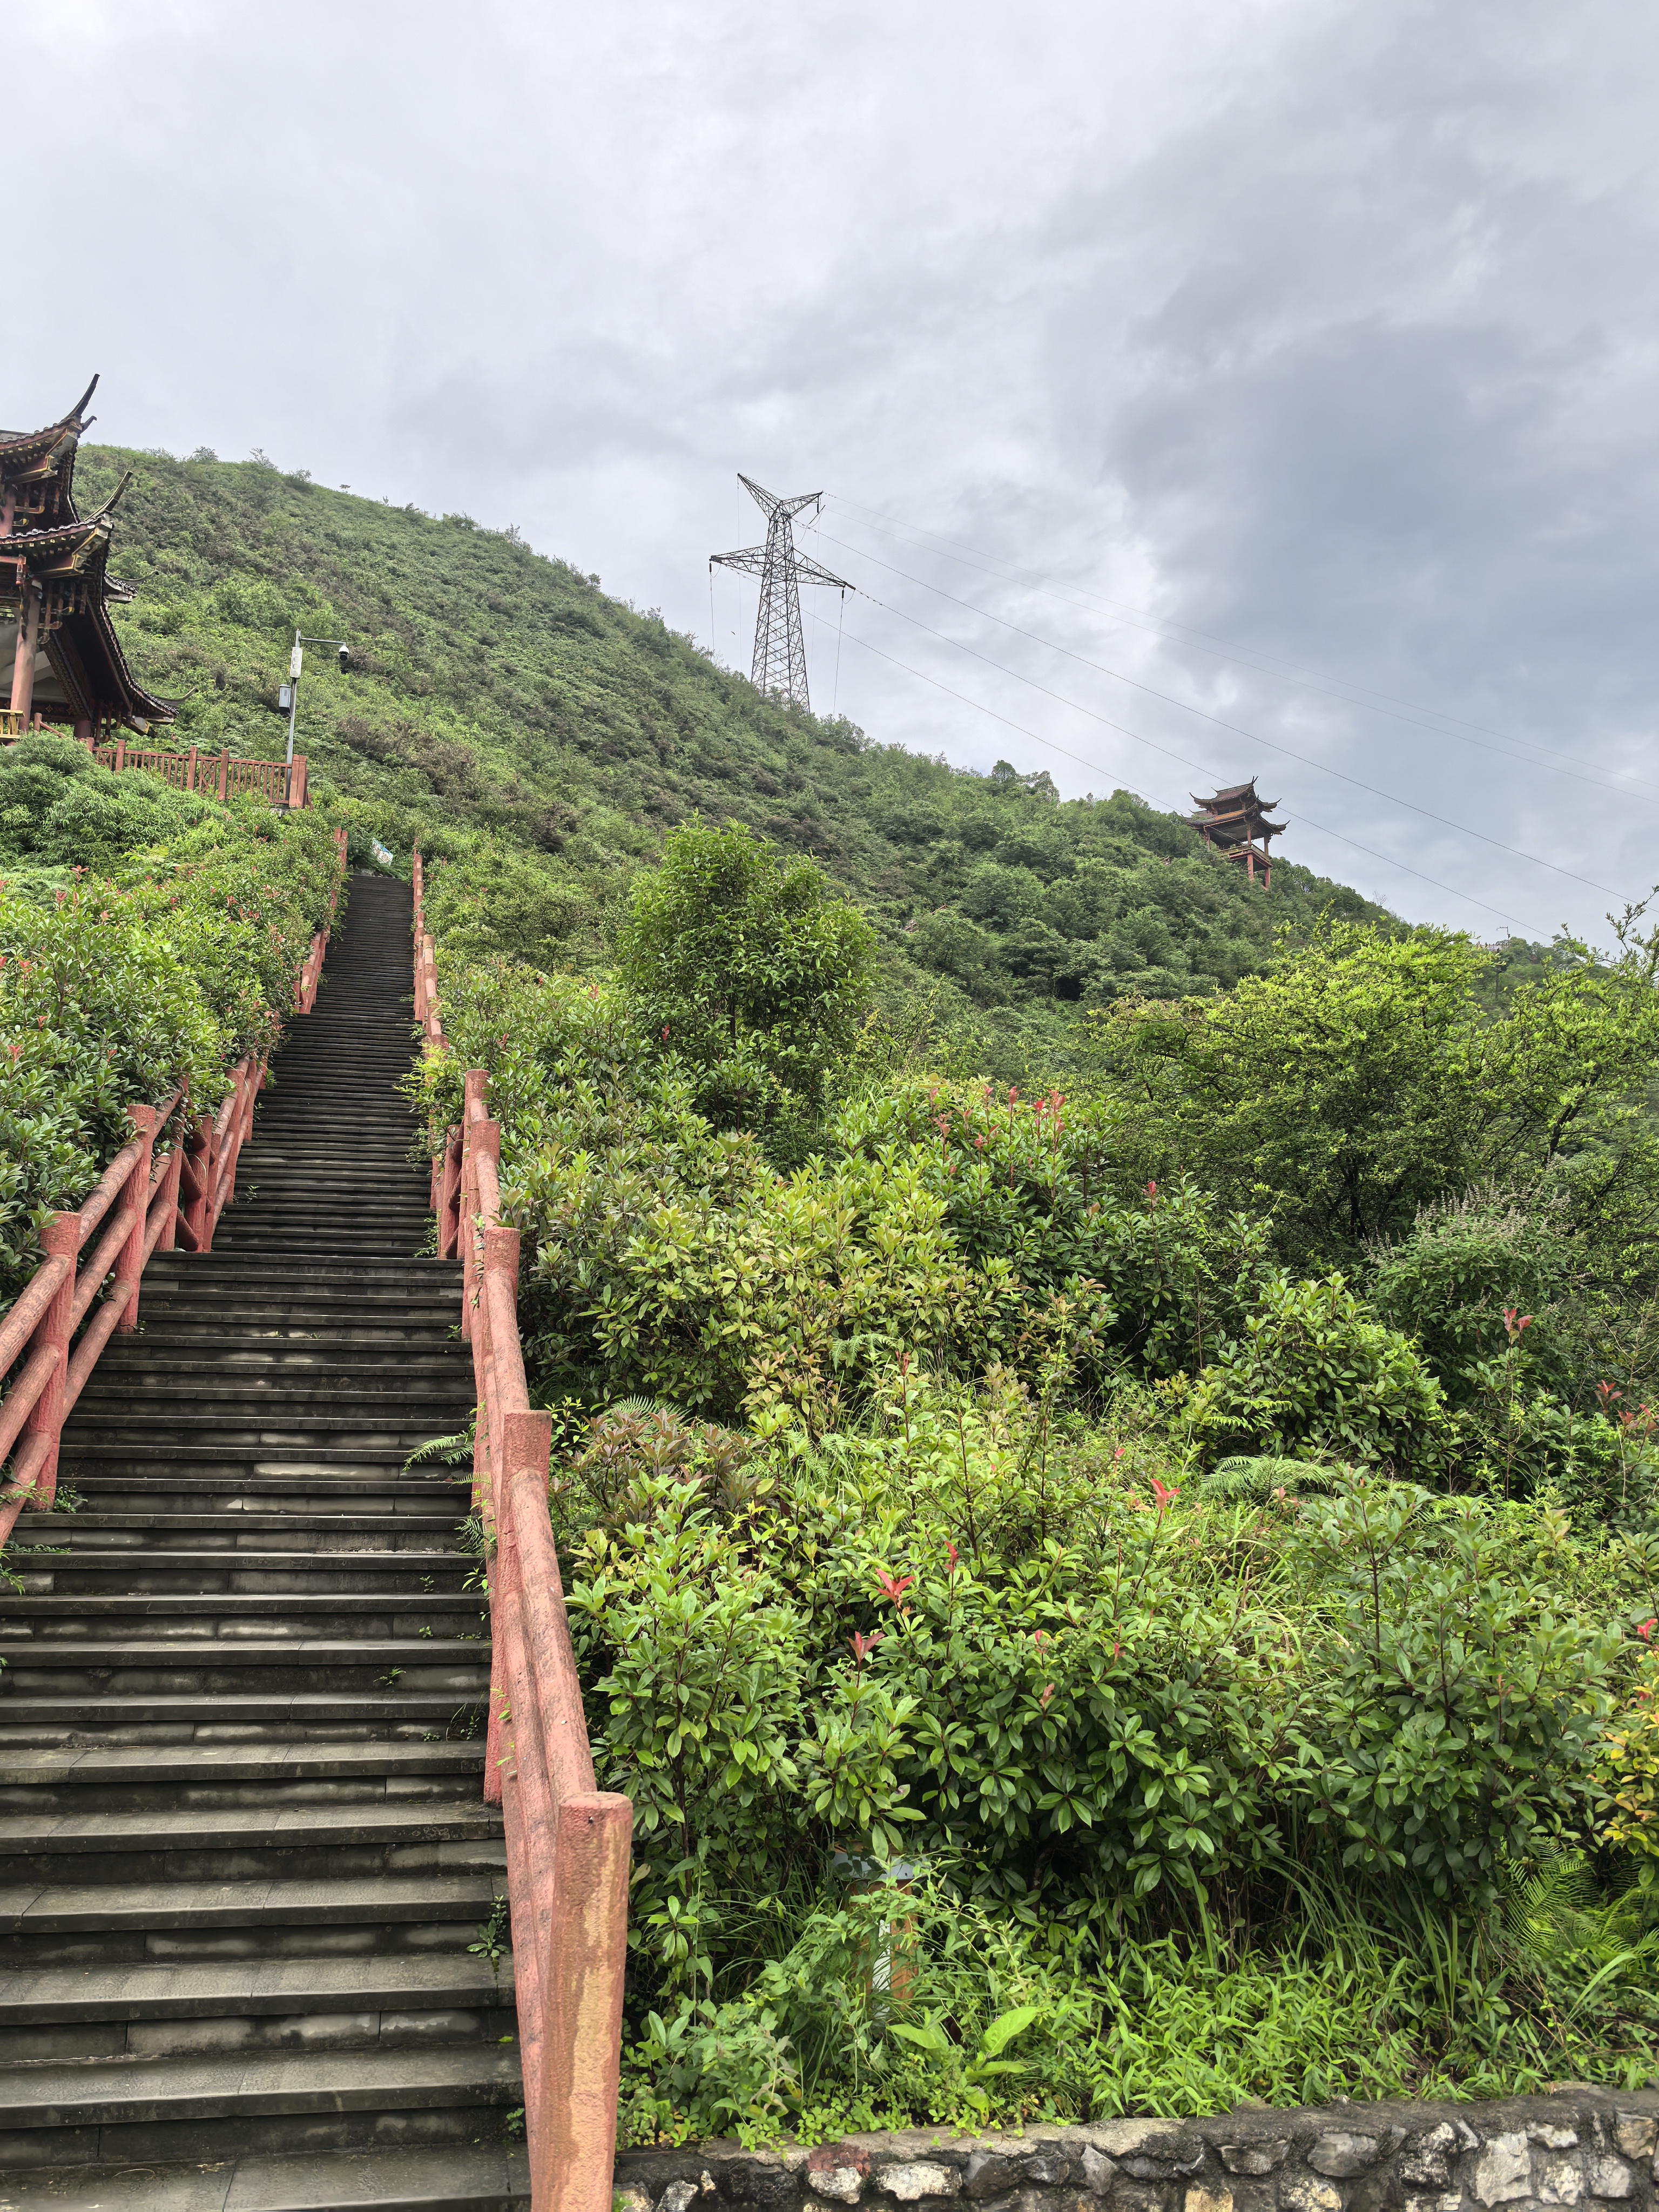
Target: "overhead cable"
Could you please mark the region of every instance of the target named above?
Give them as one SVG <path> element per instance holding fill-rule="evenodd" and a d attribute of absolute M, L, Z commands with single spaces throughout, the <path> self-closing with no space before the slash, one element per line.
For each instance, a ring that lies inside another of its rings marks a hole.
<path fill-rule="evenodd" d="M 1221 728 L 1361 790 L 1387 804 L 1404 808 L 1462 835 L 1472 837 L 1508 854 L 1561 875 L 1613 898 L 1622 900 L 1626 895 L 1620 891 L 1446 817 L 1434 811 L 1372 786 L 1354 776 L 1185 702 L 1104 665 L 1006 620 L 958 600 L 954 603 L 969 607 L 969 611 L 1062 654 Z M 1117 723 L 1017 670 L 1009 668 L 969 645 L 933 628 L 910 613 L 860 591 L 860 597 L 949 646 L 981 660 L 1106 726 L 1135 736 Z M 861 556 L 910 582 L 921 582 L 865 553 Z M 844 542 L 832 538 L 830 542 L 840 544 Z M 921 588 L 939 589 L 924 584 Z"/>
<path fill-rule="evenodd" d="M 935 678 L 859 636 L 856 631 L 845 633 L 848 641 L 1009 728 L 1097 775 L 1110 774 L 1103 763 L 1089 760 Z M 1450 885 L 1386 854 L 1368 848 L 1307 816 L 1299 813 L 1293 817 L 1318 832 L 1494 915 L 1517 931 L 1522 926 L 1516 918 L 1464 890 Z M 1213 769 L 1122 726 L 1108 724 L 1133 741 L 1205 776 L 1213 775 Z M 809 608 L 806 618 L 827 628 L 827 623 Z"/>
<path fill-rule="evenodd" d="M 1437 734 L 1446 735 L 1492 755 L 1659 805 L 1659 792 L 1639 782 L 1610 781 L 1571 764 L 1552 748 L 1495 731 L 1440 708 L 1425 707 L 1356 683 L 1340 683 L 1251 649 L 1237 648 L 1184 625 L 1166 622 L 1076 585 L 1060 583 L 988 552 L 969 560 L 963 555 L 979 549 L 950 550 L 957 542 L 890 516 L 895 530 L 859 518 L 880 514 L 837 494 L 833 503 L 852 514 L 855 524 L 904 543 L 904 536 L 936 541 L 912 549 L 938 554 L 1001 582 L 1029 585 L 1074 608 L 1082 601 L 1109 611 L 1117 619 L 1151 635 L 1172 638 L 1250 670 Z M 1504 739 L 1501 743 L 1482 743 L 1482 737 Z"/>

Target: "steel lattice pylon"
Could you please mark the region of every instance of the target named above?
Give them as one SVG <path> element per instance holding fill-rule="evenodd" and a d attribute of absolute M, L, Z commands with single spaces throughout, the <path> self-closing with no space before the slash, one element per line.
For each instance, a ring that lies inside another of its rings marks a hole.
<path fill-rule="evenodd" d="M 710 556 L 710 567 L 721 564 L 762 578 L 751 672 L 751 682 L 763 695 L 811 709 L 799 592 L 800 580 L 846 591 L 856 588 L 797 552 L 793 544 L 793 520 L 799 512 L 821 503 L 822 493 L 784 498 L 773 495 L 742 474 L 738 478 L 769 518 L 765 544 Z"/>

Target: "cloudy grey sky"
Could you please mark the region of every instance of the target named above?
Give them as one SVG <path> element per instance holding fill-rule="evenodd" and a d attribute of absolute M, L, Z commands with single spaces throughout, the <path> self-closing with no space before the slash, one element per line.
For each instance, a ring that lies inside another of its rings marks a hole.
<path fill-rule="evenodd" d="M 41 342 L 9 349 L 2 420 L 49 418 L 100 368 L 100 433 L 129 444 L 271 457 L 362 493 L 507 525 L 708 642 L 708 555 L 762 534 L 735 475 L 829 497 L 804 545 L 865 596 L 811 595 L 814 704 L 958 763 L 1048 766 L 1067 795 L 1126 784 L 1161 805 L 1255 772 L 1291 823 L 1283 850 L 1418 917 L 1499 934 L 1605 933 L 1603 912 L 1659 878 L 1654 490 L 1659 453 L 1653 127 L 1659 16 L 1636 0 L 848 0 L 816 9 L 729 0 L 580 7 L 510 0 L 84 0 L 73 16 L 0 0 L 7 73 L 51 80 L 70 121 L 31 237 Z M 747 668 L 754 585 L 721 578 L 712 617 L 721 657 Z"/>

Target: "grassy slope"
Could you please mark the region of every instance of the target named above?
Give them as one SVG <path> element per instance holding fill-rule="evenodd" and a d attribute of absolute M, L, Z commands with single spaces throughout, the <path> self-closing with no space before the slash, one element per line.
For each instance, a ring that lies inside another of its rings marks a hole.
<path fill-rule="evenodd" d="M 335 492 L 271 469 L 85 447 L 77 486 L 90 504 L 130 462 L 138 477 L 121 511 L 112 567 L 138 588 L 137 603 L 118 618 L 140 677 L 181 703 L 179 738 L 265 757 L 281 750 L 284 730 L 273 706 L 294 628 L 350 636 L 357 659 L 347 677 L 313 653 L 302 695 L 302 741 L 316 776 L 374 805 L 380 836 L 399 848 L 413 836 L 459 856 L 486 838 L 501 853 L 510 893 L 477 935 L 548 963 L 592 958 L 627 881 L 672 824 L 695 812 L 744 821 L 785 846 L 811 852 L 876 921 L 894 991 L 942 979 L 946 1006 L 976 1012 L 992 1062 L 1015 1068 L 1061 1048 L 1080 1008 L 1129 988 L 1170 993 L 1224 987 L 1269 958 L 1275 925 L 1303 933 L 1321 910 L 1380 915 L 1355 893 L 1289 864 L 1277 866 L 1273 900 L 1200 847 L 1180 821 L 1120 792 L 1104 802 L 1058 802 L 1045 777 L 979 778 L 868 740 L 854 727 L 772 706 L 662 623 L 604 595 L 592 579 L 504 535 Z"/>

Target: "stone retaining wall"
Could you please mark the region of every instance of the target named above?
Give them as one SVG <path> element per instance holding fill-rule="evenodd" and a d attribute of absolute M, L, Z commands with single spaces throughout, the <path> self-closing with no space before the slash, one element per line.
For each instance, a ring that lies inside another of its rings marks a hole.
<path fill-rule="evenodd" d="M 614 2212 L 715 2212 L 727 2205 L 826 2212 L 838 2205 L 949 2212 L 1485 2212 L 1499 2206 L 1530 2212 L 1563 2207 L 1659 2212 L 1659 2092 L 1615 2093 L 1571 2085 L 1543 2096 L 1477 2104 L 1350 2103 L 1291 2111 L 1255 2107 L 1194 2121 L 1123 2120 L 1067 2127 L 1034 2124 L 1020 2134 L 967 2137 L 935 2129 L 856 2136 L 813 2148 L 748 2153 L 728 2142 L 618 2154 Z"/>

